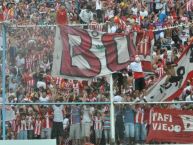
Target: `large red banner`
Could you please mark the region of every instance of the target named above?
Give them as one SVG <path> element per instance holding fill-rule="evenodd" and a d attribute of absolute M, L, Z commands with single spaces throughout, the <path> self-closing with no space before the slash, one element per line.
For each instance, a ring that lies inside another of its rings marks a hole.
<path fill-rule="evenodd" d="M 155 109 L 154 109 L 151 115 L 151 122 L 149 132 L 147 139 L 147 141 L 148 143 L 154 141 L 158 142 L 162 142 L 181 143 L 193 143 L 193 111 L 186 110 L 166 109 L 161 109 L 157 108 Z"/>

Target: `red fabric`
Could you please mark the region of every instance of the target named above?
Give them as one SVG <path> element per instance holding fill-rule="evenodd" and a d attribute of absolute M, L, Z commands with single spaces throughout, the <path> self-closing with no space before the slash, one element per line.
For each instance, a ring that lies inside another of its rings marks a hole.
<path fill-rule="evenodd" d="M 59 9 L 56 16 L 56 20 L 57 24 L 62 25 L 66 25 L 68 23 L 66 10 L 64 9 Z"/>
<path fill-rule="evenodd" d="M 136 42 L 137 46 L 137 50 L 139 55 L 143 55 L 146 56 L 151 54 L 151 42 L 154 38 L 154 34 L 153 31 L 142 31 L 138 33 L 137 36 L 137 44 Z"/>
<path fill-rule="evenodd" d="M 52 112 L 49 108 L 47 112 L 44 116 L 46 118 L 43 119 L 42 124 L 42 128 L 51 128 L 52 126 L 52 122 L 50 118 L 51 114 L 52 116 Z"/>
<path fill-rule="evenodd" d="M 37 135 L 41 135 L 42 123 L 42 121 L 40 120 L 35 120 L 34 130 L 34 134 Z"/>
<path fill-rule="evenodd" d="M 188 143 L 193 143 L 193 125 L 192 120 L 193 116 L 193 112 L 188 110 L 167 109 L 164 109 L 154 108 L 154 110 L 152 114 L 152 121 L 150 125 L 149 133 L 147 139 L 147 143 L 151 142 L 151 141 L 155 140 L 158 142 L 162 142 L 181 143 L 185 144 Z"/>
<path fill-rule="evenodd" d="M 141 32 L 140 31 L 141 28 L 140 25 L 135 25 L 132 27 L 133 31 Z"/>
<path fill-rule="evenodd" d="M 144 122 L 144 110 L 143 109 L 139 107 L 139 108 L 136 109 L 135 119 L 135 123 L 143 124 Z"/>
<path fill-rule="evenodd" d="M 0 16 L 0 22 L 4 20 L 4 15 L 1 11 Z"/>
<path fill-rule="evenodd" d="M 140 78 L 144 78 L 144 73 L 142 72 L 134 72 L 134 78 L 136 79 Z"/>

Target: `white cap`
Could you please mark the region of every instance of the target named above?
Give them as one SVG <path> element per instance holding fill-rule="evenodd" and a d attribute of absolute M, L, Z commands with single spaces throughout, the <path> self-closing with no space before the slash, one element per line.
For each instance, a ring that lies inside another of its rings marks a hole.
<path fill-rule="evenodd" d="M 135 57 L 135 61 L 138 62 L 142 61 L 141 60 L 139 56 L 137 54 Z"/>

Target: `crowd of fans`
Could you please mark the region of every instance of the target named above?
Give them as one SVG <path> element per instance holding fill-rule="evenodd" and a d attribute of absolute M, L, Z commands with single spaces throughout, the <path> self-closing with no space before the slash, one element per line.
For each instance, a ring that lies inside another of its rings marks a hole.
<path fill-rule="evenodd" d="M 134 37 L 133 41 L 137 50 L 140 43 L 148 41 L 147 47 L 152 51 L 151 60 L 154 74 L 150 76 L 144 76 L 144 83 L 140 83 L 140 87 L 133 83 L 135 79 L 132 70 L 132 66 L 113 75 L 114 83 L 114 101 L 132 101 L 143 98 L 146 95 L 144 90 L 148 89 L 150 86 L 161 79 L 168 64 L 175 63 L 183 51 L 191 42 L 191 38 L 193 34 L 192 21 L 193 15 L 192 11 L 193 7 L 193 0 L 99 0 L 63 0 L 65 1 L 43 0 L 8 0 L 1 1 L 0 14 L 0 19 L 9 20 L 14 25 L 26 25 L 26 27 L 9 27 L 7 38 L 8 44 L 6 66 L 6 90 L 7 102 L 38 102 L 42 103 L 57 102 L 110 102 L 109 85 L 109 80 L 105 77 L 98 78 L 88 81 L 69 80 L 58 77 L 52 77 L 51 74 L 53 59 L 55 27 L 39 27 L 27 27 L 27 25 L 37 25 L 56 24 L 56 19 L 57 11 L 65 8 L 68 18 L 68 24 L 77 24 L 80 28 L 82 24 L 89 24 L 85 28 L 100 31 L 114 33 L 133 33 Z M 47 105 L 27 105 L 15 106 L 7 106 L 7 111 L 9 114 L 6 125 L 7 139 L 21 139 L 58 138 L 58 144 L 67 143 L 75 145 L 87 142 L 92 142 L 97 145 L 105 143 L 110 145 L 110 111 L 108 105 L 55 105 L 51 106 Z M 154 106 L 116 106 L 116 137 L 119 143 L 144 143 L 147 135 L 147 123 L 145 119 L 140 122 L 135 120 L 135 116 L 140 112 L 144 114 Z M 192 80 L 191 79 L 180 98 L 188 101 L 193 100 L 193 95 Z M 168 107 L 191 109 L 192 105 L 173 105 Z M 170 28 L 171 26 L 185 24 L 185 26 Z M 146 37 L 151 37 L 151 42 Z M 156 29 L 160 31 L 152 31 Z M 143 36 L 143 38 L 137 38 Z"/>

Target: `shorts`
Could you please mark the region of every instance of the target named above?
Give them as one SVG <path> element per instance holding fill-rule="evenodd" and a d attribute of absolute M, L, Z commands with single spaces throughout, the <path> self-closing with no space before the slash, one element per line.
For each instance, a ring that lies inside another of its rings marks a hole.
<path fill-rule="evenodd" d="M 80 139 L 81 135 L 80 136 L 81 133 L 80 128 L 80 124 L 72 124 L 70 127 L 70 138 L 73 139 Z"/>
<path fill-rule="evenodd" d="M 135 128 L 134 123 L 125 123 L 125 137 L 128 137 L 126 138 L 131 137 L 135 137 Z"/>
<path fill-rule="evenodd" d="M 145 79 L 143 78 L 137 78 L 139 79 L 135 79 L 135 90 L 139 90 L 140 91 L 144 89 L 145 87 Z"/>
<path fill-rule="evenodd" d="M 91 131 L 91 123 L 83 123 L 81 127 L 81 131 L 83 139 L 85 137 L 90 137 Z"/>
<path fill-rule="evenodd" d="M 52 134 L 52 138 L 57 138 L 55 137 L 63 136 L 64 133 L 63 128 L 63 123 L 61 122 L 53 122 L 53 127 Z"/>
<path fill-rule="evenodd" d="M 102 137 L 102 129 L 98 129 L 96 130 L 95 131 L 95 138 L 97 139 L 101 139 Z"/>
<path fill-rule="evenodd" d="M 105 129 L 104 132 L 105 138 L 106 140 L 111 138 L 111 134 L 110 129 Z"/>
<path fill-rule="evenodd" d="M 145 141 L 145 140 L 147 136 L 147 132 L 145 124 L 141 124 L 137 123 L 135 125 L 135 140 L 138 141 Z"/>

